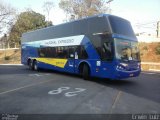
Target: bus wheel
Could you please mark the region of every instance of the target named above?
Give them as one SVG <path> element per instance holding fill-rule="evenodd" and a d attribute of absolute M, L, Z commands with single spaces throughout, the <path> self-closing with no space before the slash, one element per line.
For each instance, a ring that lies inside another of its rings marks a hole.
<path fill-rule="evenodd" d="M 90 73 L 88 65 L 84 64 L 83 66 L 83 70 L 82 75 L 84 80 L 89 80 L 90 76 Z"/>
<path fill-rule="evenodd" d="M 38 61 L 34 60 L 33 65 L 33 69 L 36 71 L 38 71 L 38 67 L 37 62 Z"/>
<path fill-rule="evenodd" d="M 29 69 L 32 70 L 33 70 L 33 67 L 32 60 L 29 60 L 28 63 Z"/>

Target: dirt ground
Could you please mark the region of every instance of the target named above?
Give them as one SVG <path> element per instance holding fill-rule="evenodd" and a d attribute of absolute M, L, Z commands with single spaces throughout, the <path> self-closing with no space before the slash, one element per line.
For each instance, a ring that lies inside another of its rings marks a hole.
<path fill-rule="evenodd" d="M 144 62 L 160 62 L 160 53 L 158 56 L 156 53 L 156 49 L 155 51 L 156 48 L 160 43 L 139 43 L 140 53 L 141 57 L 141 61 Z"/>
<path fill-rule="evenodd" d="M 20 64 L 21 62 L 21 50 L 19 49 L 10 49 L 8 50 L 0 50 L 0 64 Z"/>

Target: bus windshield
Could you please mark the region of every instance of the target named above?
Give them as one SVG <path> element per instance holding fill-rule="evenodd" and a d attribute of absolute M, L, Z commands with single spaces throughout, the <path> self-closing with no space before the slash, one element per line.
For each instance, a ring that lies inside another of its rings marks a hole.
<path fill-rule="evenodd" d="M 120 39 L 115 38 L 114 40 L 115 46 L 115 51 L 116 59 L 124 61 L 140 61 L 140 57 L 138 45 L 138 42 L 126 40 Z"/>
<path fill-rule="evenodd" d="M 111 26 L 113 33 L 119 34 L 131 37 L 135 38 L 135 35 L 131 25 L 130 22 L 124 19 L 117 17 L 113 16 L 109 16 L 109 18 Z"/>

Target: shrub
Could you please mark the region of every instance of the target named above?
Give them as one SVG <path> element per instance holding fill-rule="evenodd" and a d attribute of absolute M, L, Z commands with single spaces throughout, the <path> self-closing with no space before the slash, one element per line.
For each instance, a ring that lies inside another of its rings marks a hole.
<path fill-rule="evenodd" d="M 19 51 L 18 49 L 15 49 L 14 52 L 15 53 Z"/>
<path fill-rule="evenodd" d="M 149 47 L 145 46 L 144 45 L 143 50 L 147 50 L 146 51 L 149 49 L 147 48 Z"/>
<path fill-rule="evenodd" d="M 5 56 L 5 60 L 10 60 L 10 56 Z"/>
<path fill-rule="evenodd" d="M 156 54 L 159 55 L 160 55 L 160 43 L 156 48 Z"/>
<path fill-rule="evenodd" d="M 140 52 L 140 56 L 143 56 L 145 54 L 141 53 Z"/>

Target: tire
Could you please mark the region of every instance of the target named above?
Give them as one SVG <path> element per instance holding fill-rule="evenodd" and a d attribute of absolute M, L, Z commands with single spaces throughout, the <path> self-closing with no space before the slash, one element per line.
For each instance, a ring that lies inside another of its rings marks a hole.
<path fill-rule="evenodd" d="M 33 70 L 38 71 L 39 70 L 36 59 L 33 63 Z"/>
<path fill-rule="evenodd" d="M 89 80 L 90 76 L 90 73 L 88 65 L 84 64 L 83 67 L 82 75 L 84 80 Z"/>
<path fill-rule="evenodd" d="M 29 60 L 28 63 L 29 69 L 32 70 L 33 70 L 33 65 L 32 60 Z"/>

